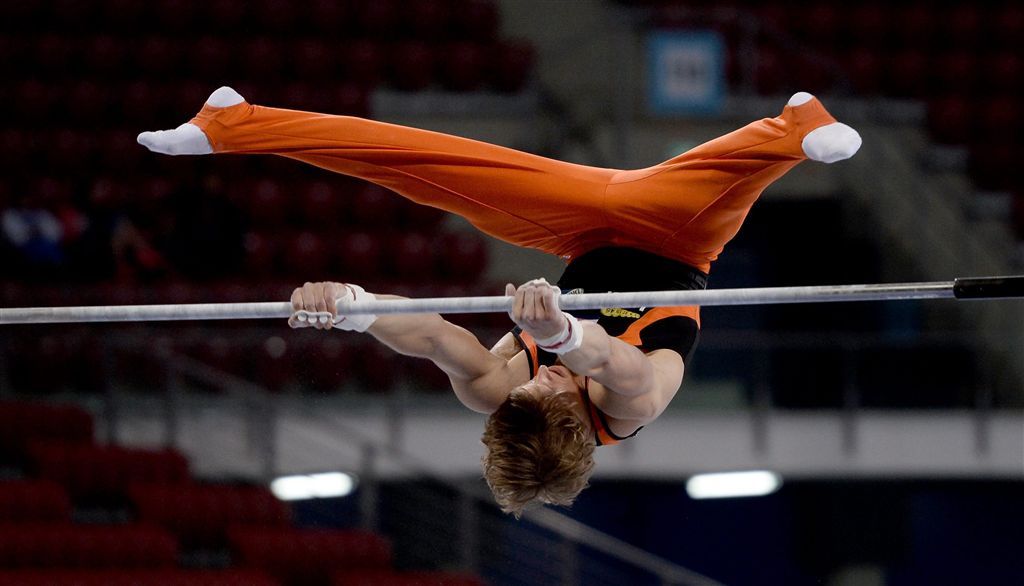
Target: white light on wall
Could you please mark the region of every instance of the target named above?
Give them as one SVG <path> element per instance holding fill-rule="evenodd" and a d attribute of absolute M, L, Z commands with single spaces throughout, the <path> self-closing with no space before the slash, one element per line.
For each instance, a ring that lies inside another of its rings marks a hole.
<path fill-rule="evenodd" d="M 356 482 L 354 476 L 340 472 L 331 472 L 305 475 L 296 475 L 280 477 L 272 481 L 270 487 L 273 494 L 278 498 L 285 501 L 346 496 L 355 490 Z"/>
<path fill-rule="evenodd" d="M 782 485 L 782 479 L 778 474 L 767 471 L 745 471 L 724 473 L 702 474 L 691 477 L 687 482 L 686 487 L 687 492 L 692 499 L 743 497 L 761 496 L 773 493 Z"/>

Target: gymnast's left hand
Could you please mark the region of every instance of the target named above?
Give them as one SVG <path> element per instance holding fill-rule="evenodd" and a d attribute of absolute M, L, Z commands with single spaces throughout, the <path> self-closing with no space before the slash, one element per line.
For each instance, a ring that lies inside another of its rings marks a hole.
<path fill-rule="evenodd" d="M 330 282 L 306 282 L 303 286 L 295 289 L 291 296 L 291 302 L 294 313 L 303 310 L 310 313 L 318 312 L 319 313 L 326 312 L 330 314 L 330 321 L 316 319 L 308 321 L 302 321 L 297 318 L 297 314 L 293 314 L 288 321 L 288 325 L 293 328 L 305 328 L 312 327 L 322 330 L 331 330 L 337 317 L 336 306 L 336 300 L 345 294 L 345 284 Z"/>
<path fill-rule="evenodd" d="M 517 325 L 535 338 L 540 339 L 550 338 L 557 335 L 566 328 L 566 319 L 559 306 L 560 291 L 558 287 L 551 285 L 544 279 L 534 279 L 516 288 L 511 284 L 507 284 L 505 294 L 514 297 L 513 308 L 509 315 Z"/>

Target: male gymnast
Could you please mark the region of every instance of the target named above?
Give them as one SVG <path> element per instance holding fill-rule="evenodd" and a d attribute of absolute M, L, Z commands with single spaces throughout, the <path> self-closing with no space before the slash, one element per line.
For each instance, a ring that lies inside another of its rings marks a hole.
<path fill-rule="evenodd" d="M 484 432 L 483 473 L 501 509 L 517 516 L 532 502 L 569 505 L 587 484 L 593 468 L 593 448 L 629 439 L 663 412 L 678 390 L 699 335 L 699 307 L 617 308 L 567 313 L 559 309 L 559 295 L 586 292 L 704 289 L 711 264 L 735 235 L 760 192 L 805 158 L 830 163 L 851 157 L 862 144 L 856 130 L 834 120 L 817 99 L 803 91 L 792 96 L 779 117 L 760 120 L 660 164 L 640 170 L 604 169 L 562 162 L 482 142 L 363 119 L 250 105 L 230 87 L 216 90 L 193 120 L 172 130 L 140 133 L 138 142 L 153 151 L 172 155 L 222 153 L 275 154 L 382 185 L 413 201 L 459 214 L 484 232 L 505 241 L 557 255 L 568 263 L 556 287 L 537 279 L 518 287 L 507 285 L 505 295 L 514 296 L 513 330 L 488 351 L 472 333 L 433 314 L 344 316 L 334 305 L 396 296 L 368 293 L 357 285 L 332 282 L 306 283 L 291 294 L 293 308 L 321 314 L 310 322 L 291 317 L 289 326 L 366 332 L 401 354 L 429 359 L 448 375 L 457 398 L 468 408 L 489 415 Z"/>

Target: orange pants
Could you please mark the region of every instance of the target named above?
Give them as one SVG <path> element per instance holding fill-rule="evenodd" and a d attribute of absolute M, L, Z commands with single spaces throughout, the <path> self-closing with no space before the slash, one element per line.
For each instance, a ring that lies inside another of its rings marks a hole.
<path fill-rule="evenodd" d="M 357 118 L 255 106 L 244 102 L 227 108 L 204 107 L 192 121 L 206 132 L 216 153 L 258 153 L 284 156 L 381 185 L 413 201 L 461 215 L 483 232 L 513 244 L 540 250 L 569 259 L 600 246 L 620 246 L 637 248 L 683 262 L 707 273 L 727 242 L 735 236 L 753 203 L 767 186 L 805 158 L 800 142 L 809 131 L 834 120 L 816 99 L 796 107 L 786 106 L 779 117 L 760 120 L 653 167 L 627 171 L 599 168 L 562 162 L 474 140 Z"/>

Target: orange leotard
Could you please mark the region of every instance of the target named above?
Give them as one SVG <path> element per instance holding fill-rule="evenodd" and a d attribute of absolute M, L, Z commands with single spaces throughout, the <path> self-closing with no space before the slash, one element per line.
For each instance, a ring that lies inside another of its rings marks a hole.
<path fill-rule="evenodd" d="M 800 141 L 814 128 L 835 121 L 815 98 L 797 107 L 786 106 L 780 116 L 760 120 L 660 164 L 639 170 L 615 170 L 567 163 L 469 139 L 358 118 L 255 106 L 244 102 L 227 108 L 204 107 L 192 121 L 206 132 L 216 153 L 260 153 L 284 156 L 382 185 L 417 203 L 440 208 L 462 216 L 484 232 L 511 243 L 548 252 L 570 261 L 583 253 L 604 246 L 634 248 L 679 261 L 706 273 L 727 242 L 737 233 L 750 208 L 765 188 L 805 158 Z"/>

